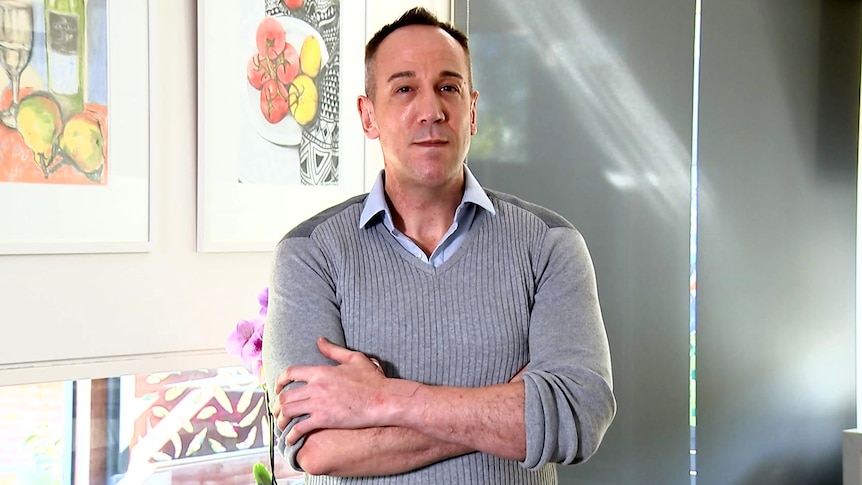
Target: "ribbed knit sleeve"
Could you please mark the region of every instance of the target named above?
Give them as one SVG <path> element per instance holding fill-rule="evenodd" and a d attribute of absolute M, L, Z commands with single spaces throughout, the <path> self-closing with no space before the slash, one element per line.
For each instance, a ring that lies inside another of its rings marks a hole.
<path fill-rule="evenodd" d="M 345 345 L 341 322 L 339 305 L 332 276 L 322 250 L 313 238 L 300 236 L 284 238 L 277 247 L 270 285 L 267 323 L 265 327 L 263 355 L 263 371 L 271 401 L 275 399 L 275 378 L 290 365 L 333 365 L 331 361 L 320 354 L 316 342 L 318 337 L 323 336 L 339 346 Z M 304 437 L 290 448 L 285 446 L 286 433 L 302 418 L 296 418 L 278 435 L 278 448 L 294 469 L 301 470 L 295 455 L 304 442 Z M 291 387 L 304 384 L 291 384 Z"/>
<path fill-rule="evenodd" d="M 527 434 L 527 457 L 521 465 L 533 470 L 548 463 L 572 464 L 584 461 L 595 452 L 614 416 L 616 405 L 612 390 L 612 377 L 608 343 L 599 305 L 593 265 L 583 238 L 574 228 L 556 227 L 548 230 L 537 263 L 536 292 L 530 319 L 529 339 L 530 363 L 524 376 L 526 388 L 525 419 Z"/>

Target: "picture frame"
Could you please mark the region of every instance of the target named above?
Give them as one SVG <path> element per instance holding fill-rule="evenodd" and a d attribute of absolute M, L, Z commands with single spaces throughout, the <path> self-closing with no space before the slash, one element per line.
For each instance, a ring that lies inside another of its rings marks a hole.
<path fill-rule="evenodd" d="M 350 197 L 368 191 L 365 141 L 356 107 L 356 97 L 364 92 L 365 1 L 306 0 L 297 2 L 278 0 L 227 0 L 220 2 L 198 0 L 198 134 L 197 251 L 202 252 L 235 252 L 272 251 L 283 236 L 300 222 Z M 301 101 L 284 112 L 266 111 L 263 103 L 266 80 L 275 92 L 275 80 L 282 81 L 278 74 L 254 81 L 250 72 L 265 62 L 292 64 L 286 60 L 297 54 L 305 64 L 281 83 L 287 96 L 295 96 L 302 76 L 312 77 L 318 93 L 317 114 L 304 113 Z M 284 40 L 271 61 L 261 61 L 258 36 L 267 17 L 273 28 Z M 310 132 L 319 133 L 327 121 L 326 134 L 334 134 L 321 150 L 308 152 Z M 334 158 L 328 168 L 303 170 L 312 160 Z M 311 55 L 306 56 L 306 41 L 312 44 Z M 332 18 L 332 4 L 337 10 L 337 21 Z M 313 60 L 316 53 L 319 58 L 319 72 Z M 289 10 L 287 4 L 300 5 L 297 10 Z M 295 53 L 290 53 L 286 43 L 294 46 Z M 338 87 L 337 94 L 331 89 L 334 82 Z"/>
<path fill-rule="evenodd" d="M 84 111 L 93 106 L 103 107 L 102 129 L 104 161 L 97 173 L 98 179 L 91 173 L 86 174 L 91 183 L 58 183 L 48 178 L 58 173 L 42 168 L 46 181 L 17 181 L 9 174 L 0 184 L 0 255 L 147 252 L 152 250 L 154 226 L 150 159 L 149 113 L 150 63 L 150 20 L 148 0 L 87 0 L 86 6 L 93 8 L 97 2 L 101 10 L 87 12 L 90 23 L 103 22 L 102 29 L 107 31 L 107 42 L 87 42 L 87 59 L 93 55 L 93 47 L 102 47 L 101 58 L 107 58 L 101 87 L 105 104 L 90 100 L 84 95 Z M 33 4 L 33 49 L 42 48 L 41 55 L 47 55 L 48 46 L 45 23 L 45 3 L 37 0 Z M 38 165 L 39 159 L 30 143 L 21 143 L 23 128 L 4 126 L 0 127 L 7 144 L 16 142 L 15 150 L 26 150 Z M 51 169 L 68 161 L 61 153 L 55 158 Z M 53 156 L 60 151 L 62 131 L 55 140 Z M 84 77 L 91 92 L 99 79 Z M 62 128 L 67 128 L 71 121 L 63 114 Z M 40 89 L 50 92 L 46 80 Z M 72 168 L 62 167 L 71 173 Z"/>

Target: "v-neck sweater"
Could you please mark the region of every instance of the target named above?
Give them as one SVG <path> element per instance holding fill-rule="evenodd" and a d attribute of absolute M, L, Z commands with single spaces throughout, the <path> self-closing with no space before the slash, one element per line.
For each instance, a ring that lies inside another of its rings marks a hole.
<path fill-rule="evenodd" d="M 477 452 L 450 459 L 408 473 L 383 477 L 348 478 L 307 476 L 308 484 L 556 484 L 555 463 L 568 464 L 583 462 L 595 452 L 615 413 L 609 347 L 600 309 L 593 266 L 584 238 L 573 225 L 552 211 L 505 194 L 486 190 L 497 214 L 480 211 L 460 249 L 437 268 L 410 255 L 381 224 L 358 227 L 364 196 L 354 197 L 302 223 L 284 237 L 276 249 L 264 339 L 264 368 L 269 390 L 273 389 L 275 377 L 290 365 L 332 365 L 317 349 L 316 340 L 322 335 L 337 344 L 379 358 L 387 375 L 431 385 L 477 387 L 505 383 L 524 368 L 527 458 L 521 463 Z M 284 439 L 292 423 L 279 434 L 280 449 L 297 469 L 295 455 L 304 440 L 285 450 Z"/>

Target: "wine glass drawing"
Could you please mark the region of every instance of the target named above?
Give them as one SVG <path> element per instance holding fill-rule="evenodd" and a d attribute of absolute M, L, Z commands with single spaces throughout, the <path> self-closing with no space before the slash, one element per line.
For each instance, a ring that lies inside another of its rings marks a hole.
<path fill-rule="evenodd" d="M 0 0 L 0 64 L 11 80 L 12 96 L 10 105 L 7 109 L 0 111 L 0 122 L 11 128 L 17 128 L 16 118 L 18 110 L 20 81 L 21 73 L 28 64 L 30 60 L 33 41 L 33 9 L 30 3 L 20 0 Z"/>

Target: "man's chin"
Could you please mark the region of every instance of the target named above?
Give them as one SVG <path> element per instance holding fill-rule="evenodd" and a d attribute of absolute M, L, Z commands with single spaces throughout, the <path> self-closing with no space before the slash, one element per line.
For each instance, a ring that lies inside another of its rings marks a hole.
<path fill-rule="evenodd" d="M 441 188 L 453 184 L 459 184 L 463 182 L 463 171 L 460 167 L 464 166 L 459 162 L 456 167 L 450 162 L 444 163 L 431 163 L 422 167 L 418 167 L 414 172 L 416 180 L 422 182 L 424 186 Z"/>

